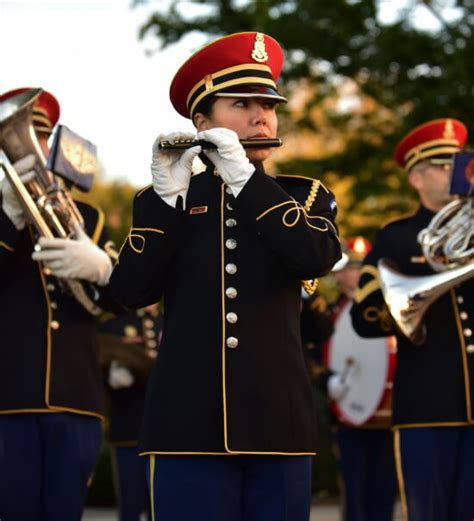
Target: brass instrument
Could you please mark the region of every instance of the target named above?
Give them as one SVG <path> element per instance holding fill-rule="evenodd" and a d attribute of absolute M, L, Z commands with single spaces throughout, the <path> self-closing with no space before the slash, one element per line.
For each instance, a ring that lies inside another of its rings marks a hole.
<path fill-rule="evenodd" d="M 69 239 L 73 237 L 75 225 L 84 226 L 83 218 L 69 193 L 60 187 L 56 178 L 46 167 L 46 160 L 35 133 L 32 122 L 33 105 L 41 93 L 42 89 L 36 88 L 25 92 L 0 103 L 0 166 L 20 201 L 26 214 L 36 229 L 40 237 Z M 61 283 L 69 289 L 78 302 L 91 314 L 97 315 L 103 311 L 94 301 L 98 296 L 98 292 L 92 285 L 78 280 L 68 279 L 61 279 Z M 31 153 L 35 156 L 35 163 L 33 169 L 35 176 L 33 180 L 24 185 L 12 164 Z"/>
<path fill-rule="evenodd" d="M 175 151 L 184 150 L 196 146 L 200 146 L 204 149 L 216 149 L 217 147 L 215 144 L 205 140 L 196 139 L 194 140 L 179 140 L 172 142 L 166 140 L 160 141 L 159 148 L 162 150 L 170 150 Z M 280 147 L 283 143 L 280 138 L 257 138 L 259 139 L 244 140 L 240 140 L 241 145 L 245 148 L 257 148 Z"/>
<path fill-rule="evenodd" d="M 423 316 L 431 304 L 445 292 L 464 281 L 474 277 L 474 249 L 473 245 L 474 213 L 472 196 L 454 200 L 441 209 L 432 219 L 429 225 L 418 234 L 418 240 L 428 263 L 439 273 L 422 277 L 405 276 L 396 271 L 385 259 L 381 259 L 378 264 L 380 282 L 385 301 L 390 312 L 401 332 L 417 345 L 424 343 L 426 332 L 422 323 Z"/>

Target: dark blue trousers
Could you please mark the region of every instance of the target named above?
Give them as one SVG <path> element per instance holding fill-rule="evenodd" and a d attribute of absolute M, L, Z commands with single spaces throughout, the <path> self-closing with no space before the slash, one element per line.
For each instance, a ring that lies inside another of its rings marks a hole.
<path fill-rule="evenodd" d="M 118 498 L 119 506 L 119 517 L 120 521 L 140 521 L 140 515 L 144 512 L 148 512 L 148 519 L 151 519 L 151 514 L 149 510 L 150 504 L 146 476 L 146 467 L 147 459 L 139 456 L 137 446 L 130 447 L 112 447 L 113 460 L 115 464 L 114 475 L 115 486 Z"/>
<path fill-rule="evenodd" d="M 311 496 L 311 457 L 301 456 L 284 457 L 280 456 L 200 456 L 150 456 L 146 474 L 150 484 L 153 521 L 309 521 Z"/>
<path fill-rule="evenodd" d="M 42 414 L 22 414 L 0 415 L 0 519 L 7 521 L 80 521 L 87 490 L 87 485 L 93 471 L 101 442 L 101 423 L 99 419 L 76 414 L 62 413 L 46 413 Z"/>
<path fill-rule="evenodd" d="M 410 521 L 472 521 L 474 517 L 474 426 L 469 427 L 447 427 L 405 428 L 395 431 L 395 447 L 402 500 Z"/>
<path fill-rule="evenodd" d="M 397 489 L 397 485 L 393 451 L 392 432 L 388 429 L 372 429 L 348 428 L 340 426 L 336 434 L 336 439 L 338 450 L 338 465 L 344 488 L 342 492 L 343 502 L 344 521 L 392 521 L 394 505 Z"/>

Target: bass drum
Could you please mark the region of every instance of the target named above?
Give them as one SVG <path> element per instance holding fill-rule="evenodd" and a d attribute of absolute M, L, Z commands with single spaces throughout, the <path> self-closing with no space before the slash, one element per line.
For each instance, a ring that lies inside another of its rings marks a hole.
<path fill-rule="evenodd" d="M 361 338 L 353 328 L 350 315 L 350 304 L 346 304 L 334 323 L 334 334 L 326 346 L 324 354 L 324 364 L 332 371 L 339 374 L 344 380 L 348 387 L 348 391 L 340 401 L 331 400 L 330 405 L 333 412 L 339 420 L 346 425 L 360 427 L 390 427 L 393 378 L 396 362 L 396 337 L 372 338 Z"/>

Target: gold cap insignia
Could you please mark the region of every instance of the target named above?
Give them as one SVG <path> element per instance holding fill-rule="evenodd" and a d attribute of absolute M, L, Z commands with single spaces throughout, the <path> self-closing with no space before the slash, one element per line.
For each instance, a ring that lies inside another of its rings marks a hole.
<path fill-rule="evenodd" d="M 256 33 L 256 37 L 253 50 L 250 56 L 256 61 L 261 63 L 268 61 L 268 55 L 265 48 L 264 35 L 261 33 Z"/>
<path fill-rule="evenodd" d="M 449 120 L 446 120 L 443 136 L 446 139 L 452 139 L 456 137 L 455 133 L 454 132 L 454 128 L 452 120 L 447 119 Z"/>

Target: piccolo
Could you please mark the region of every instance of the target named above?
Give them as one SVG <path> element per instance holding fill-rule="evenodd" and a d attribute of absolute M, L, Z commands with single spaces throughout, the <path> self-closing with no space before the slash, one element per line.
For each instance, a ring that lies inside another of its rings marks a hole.
<path fill-rule="evenodd" d="M 160 141 L 159 148 L 162 150 L 184 150 L 196 146 L 200 146 L 204 149 L 213 149 L 217 148 L 214 143 L 200 139 L 196 139 L 194 140 L 179 140 L 172 142 L 166 140 Z M 257 138 L 259 139 L 244 140 L 240 140 L 241 145 L 245 148 L 257 148 L 280 147 L 283 143 L 280 138 Z"/>

